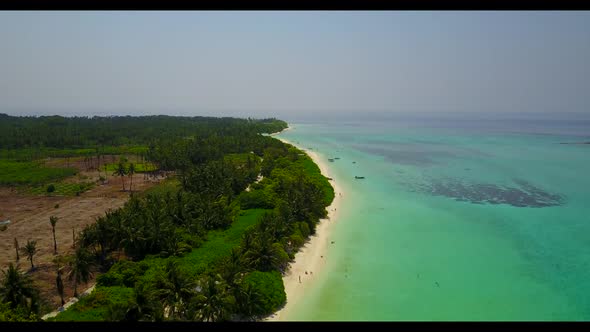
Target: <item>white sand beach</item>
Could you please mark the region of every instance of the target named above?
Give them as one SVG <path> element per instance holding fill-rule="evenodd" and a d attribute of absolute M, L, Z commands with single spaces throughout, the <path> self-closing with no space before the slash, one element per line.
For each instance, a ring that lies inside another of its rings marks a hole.
<path fill-rule="evenodd" d="M 330 258 L 326 255 L 327 249 L 330 244 L 330 235 L 337 219 L 338 210 L 340 210 L 341 202 L 344 194 L 338 184 L 334 181 L 330 181 L 335 191 L 335 197 L 331 205 L 327 207 L 328 213 L 328 218 L 321 220 L 316 229 L 316 234 L 296 253 L 295 260 L 290 266 L 289 270 L 283 278 L 287 298 L 287 302 L 284 308 L 272 315 L 266 318 L 265 321 L 279 321 L 286 320 L 289 311 L 293 308 L 300 298 L 317 278 L 319 278 L 326 260 Z M 281 141 L 291 144 L 306 152 L 320 168 L 321 172 L 324 176 L 333 178 L 330 173 L 325 161 L 314 151 L 305 150 L 289 141 L 282 138 L 276 137 Z"/>

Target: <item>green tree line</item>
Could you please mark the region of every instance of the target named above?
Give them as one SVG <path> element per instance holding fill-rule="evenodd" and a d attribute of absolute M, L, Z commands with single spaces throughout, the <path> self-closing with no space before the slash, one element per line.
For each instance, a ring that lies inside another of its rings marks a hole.
<path fill-rule="evenodd" d="M 262 134 L 285 129 L 286 123 L 274 119 L 258 120 L 199 118 L 143 117 L 133 118 L 119 117 L 120 122 L 138 130 L 137 136 L 132 135 L 133 129 L 109 141 L 109 135 L 117 136 L 119 126 L 112 127 L 108 135 L 95 135 L 90 132 L 77 135 L 79 142 L 119 144 L 148 144 L 147 158 L 164 170 L 175 171 L 179 185 L 175 190 L 135 195 L 121 208 L 107 213 L 81 231 L 77 238 L 75 255 L 71 258 L 68 276 L 75 284 L 86 281 L 93 271 L 100 272 L 94 292 L 57 316 L 54 320 L 129 320 L 133 321 L 188 320 L 207 321 L 254 320 L 278 310 L 286 301 L 281 275 L 286 271 L 296 252 L 315 231 L 317 223 L 327 214 L 325 208 L 333 200 L 334 192 L 329 183 L 309 157 L 294 147 Z M 48 117 L 47 121 L 55 126 L 65 128 L 66 137 L 59 142 L 67 147 L 75 147 L 77 142 L 66 138 L 85 126 L 99 128 L 112 119 L 78 118 L 74 120 Z M 266 211 L 249 224 L 242 223 L 248 211 Z M 9 307 L 25 314 L 35 314 L 35 307 L 24 306 Z M 21 128 L 34 128 L 24 119 Z M 169 135 L 154 132 L 153 128 L 160 128 Z M 100 125 L 93 127 L 87 123 L 96 120 Z M 254 183 L 259 175 L 265 176 L 262 181 Z M 192 262 L 207 262 L 203 266 Z M 224 240 L 215 242 L 222 235 Z"/>

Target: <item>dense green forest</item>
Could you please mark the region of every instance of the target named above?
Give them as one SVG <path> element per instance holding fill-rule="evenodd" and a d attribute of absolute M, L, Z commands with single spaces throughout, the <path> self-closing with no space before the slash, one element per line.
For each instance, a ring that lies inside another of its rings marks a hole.
<path fill-rule="evenodd" d="M 146 146 L 145 158 L 163 170 L 174 171 L 176 177 L 166 182 L 164 186 L 132 197 L 122 208 L 108 212 L 79 233 L 76 252 L 68 264 L 76 285 L 87 280 L 91 271 L 98 269 L 97 285 L 94 292 L 51 320 L 62 321 L 94 320 L 129 321 L 193 320 L 200 321 L 256 320 L 279 309 L 286 300 L 281 274 L 285 272 L 295 253 L 314 232 L 319 219 L 327 215 L 325 207 L 335 198 L 332 187 L 309 157 L 294 147 L 262 134 L 280 131 L 288 126 L 285 122 L 274 119 L 191 118 L 175 117 L 63 118 L 59 117 L 19 118 L 0 116 L 0 126 L 23 138 L 34 132 L 36 136 L 20 142 L 1 133 L 2 149 L 29 149 L 34 146 L 67 149 L 122 145 Z M 29 301 L 12 301 L 8 306 L 13 312 L 4 316 L 22 318 L 35 313 L 34 297 L 22 295 Z M 8 301 L 7 290 L 16 287 L 3 277 L 0 292 L 3 303 Z M 10 129 L 4 122 L 4 118 L 16 128 Z"/>
<path fill-rule="evenodd" d="M 280 131 L 286 127 L 286 122 L 274 119 L 263 119 L 259 120 L 231 118 L 199 117 L 155 116 L 72 117 L 51 116 L 31 117 L 15 117 L 0 113 L 0 149 L 32 148 L 37 149 L 85 149 L 127 146 L 147 145 L 155 140 L 163 138 L 193 138 L 198 139 L 203 137 L 220 136 L 243 136 L 255 133 L 270 133 Z"/>
<path fill-rule="evenodd" d="M 249 119 L 197 117 L 149 116 L 133 117 L 129 116 L 103 117 L 69 117 L 53 116 L 31 117 L 15 117 L 0 113 L 0 185 L 28 185 L 39 187 L 75 174 L 75 169 L 68 167 L 46 167 L 38 161 L 47 157 L 82 157 L 105 161 L 106 156 L 131 154 L 140 156 L 151 161 L 159 161 L 163 170 L 175 170 L 184 166 L 170 156 L 177 154 L 180 149 L 192 149 L 198 145 L 203 145 L 191 155 L 195 162 L 213 157 L 217 158 L 227 150 L 242 151 L 236 145 L 261 133 L 277 132 L 287 127 L 286 122 L 275 119 Z"/>

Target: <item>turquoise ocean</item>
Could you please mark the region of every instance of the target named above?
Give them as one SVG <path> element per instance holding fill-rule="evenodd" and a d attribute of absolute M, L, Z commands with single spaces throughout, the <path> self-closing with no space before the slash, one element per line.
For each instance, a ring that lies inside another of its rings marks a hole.
<path fill-rule="evenodd" d="M 292 129 L 277 135 L 295 143 L 299 148 L 315 150 L 328 164 L 335 180 L 344 188 L 343 204 L 330 238 L 331 244 L 326 255 L 326 265 L 309 290 L 284 319 L 298 321 L 367 321 L 442 320 L 461 321 L 590 320 L 590 144 L 564 144 L 590 141 L 590 121 L 506 121 L 445 119 L 441 120 L 414 120 L 382 119 L 377 121 L 365 120 L 291 123 Z"/>

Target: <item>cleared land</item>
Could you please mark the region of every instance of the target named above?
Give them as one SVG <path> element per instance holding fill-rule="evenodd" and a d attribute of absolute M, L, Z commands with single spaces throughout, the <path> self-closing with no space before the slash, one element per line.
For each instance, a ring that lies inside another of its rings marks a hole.
<path fill-rule="evenodd" d="M 92 188 L 75 196 L 74 191 L 56 190 L 50 197 L 45 192 L 46 185 L 40 186 L 37 193 L 33 187 L 21 188 L 0 187 L 0 221 L 11 220 L 5 230 L 0 232 L 0 268 L 5 269 L 10 262 L 16 263 L 14 241 L 16 237 L 21 248 L 29 240 L 36 240 L 39 251 L 34 257 L 35 271 L 29 272 L 42 293 L 42 297 L 50 300 L 47 309 L 53 310 L 61 304 L 55 287 L 56 265 L 53 261 L 56 256 L 53 253 L 53 239 L 49 217 L 56 215 L 59 219 L 56 226 L 56 236 L 59 255 L 69 255 L 73 253 L 72 244 L 73 244 L 72 229 L 77 233 L 87 225 L 93 223 L 96 217 L 103 215 L 106 210 L 119 208 L 128 200 L 130 193 L 122 190 L 121 178 L 108 174 L 107 182 L 103 184 L 98 178 L 105 177 L 104 171 L 84 171 L 83 160 L 71 160 L 53 159 L 50 166 L 59 167 L 66 162 L 79 169 L 79 174 L 55 183 L 56 188 L 75 188 L 81 184 L 92 183 Z M 133 192 L 141 192 L 161 182 L 163 178 L 151 179 L 142 174 L 134 174 L 133 179 Z M 31 266 L 25 255 L 21 253 L 19 265 L 22 271 L 28 271 Z M 73 285 L 64 279 L 66 298 L 73 296 Z M 125 188 L 129 189 L 130 177 L 125 176 Z M 84 290 L 84 285 L 80 285 L 80 290 Z"/>

